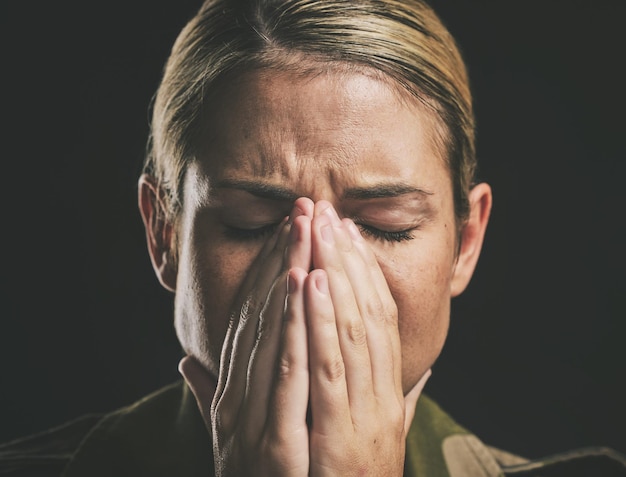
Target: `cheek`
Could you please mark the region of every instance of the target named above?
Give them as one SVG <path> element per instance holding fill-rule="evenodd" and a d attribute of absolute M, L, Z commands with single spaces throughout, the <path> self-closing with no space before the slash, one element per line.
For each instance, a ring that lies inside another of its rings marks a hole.
<path fill-rule="evenodd" d="M 379 262 L 398 308 L 403 364 L 403 385 L 406 392 L 412 387 L 428 368 L 432 366 L 442 350 L 448 330 L 450 310 L 450 285 L 452 265 L 452 256 L 446 247 L 417 247 L 413 245 L 401 253 L 388 256 L 379 255 Z"/>
<path fill-rule="evenodd" d="M 255 250 L 224 246 L 219 240 L 213 240 L 203 237 L 197 244 L 188 248 L 188 252 L 183 254 L 185 267 L 179 270 L 176 295 L 176 328 L 179 339 L 186 353 L 193 354 L 211 371 L 217 375 L 222 347 L 235 297 L 238 290 L 255 256 Z"/>

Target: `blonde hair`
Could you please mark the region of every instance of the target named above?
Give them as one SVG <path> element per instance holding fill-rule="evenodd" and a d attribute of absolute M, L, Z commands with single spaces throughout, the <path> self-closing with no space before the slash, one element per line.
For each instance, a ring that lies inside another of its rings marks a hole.
<path fill-rule="evenodd" d="M 465 66 L 454 39 L 431 8 L 422 0 L 207 0 L 181 32 L 174 45 L 154 101 L 151 130 L 144 170 L 156 179 L 164 193 L 168 213 L 175 217 L 181 205 L 183 177 L 188 163 L 194 159 L 197 133 L 209 99 L 224 76 L 257 68 L 294 68 L 294 62 L 285 60 L 291 55 L 302 55 L 321 61 L 371 68 L 382 72 L 411 94 L 435 110 L 444 127 L 440 138 L 452 181 L 457 225 L 463 225 L 469 213 L 468 194 L 474 178 L 476 163 L 472 100 Z"/>

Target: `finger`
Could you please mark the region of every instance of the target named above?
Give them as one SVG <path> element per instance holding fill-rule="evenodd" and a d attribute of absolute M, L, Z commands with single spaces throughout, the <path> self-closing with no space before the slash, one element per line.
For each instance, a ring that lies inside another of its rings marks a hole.
<path fill-rule="evenodd" d="M 330 220 L 326 214 L 315 217 L 312 238 L 314 251 L 313 255 L 317 258 L 320 267 L 326 271 L 334 313 L 341 352 L 346 369 L 346 379 L 350 404 L 354 412 L 368 412 L 372 403 L 369 399 L 372 393 L 372 365 L 368 343 L 369 338 L 354 291 L 354 285 L 349 278 L 345 265 L 354 265 L 343 255 L 352 255 L 358 258 L 358 254 L 354 252 L 350 238 L 342 228 L 338 216 Z"/>
<path fill-rule="evenodd" d="M 220 357 L 220 368 L 218 386 L 216 392 L 218 398 L 222 395 L 226 384 L 226 378 L 227 372 L 230 368 L 230 364 L 233 342 L 236 331 L 237 331 L 242 309 L 258 277 L 268 256 L 275 248 L 279 238 L 285 234 L 285 228 L 288 227 L 288 218 L 286 217 L 276 231 L 263 246 L 247 273 L 240 287 L 230 313 L 228 326 Z"/>
<path fill-rule="evenodd" d="M 185 356 L 180 360 L 178 368 L 192 392 L 196 400 L 198 407 L 210 432 L 211 415 L 210 412 L 212 402 L 216 387 L 216 382 L 209 372 L 192 356 Z"/>
<path fill-rule="evenodd" d="M 306 271 L 311 270 L 311 218 L 302 214 L 301 216 L 295 217 L 291 226 L 289 244 L 286 253 L 286 269 L 296 268 L 300 268 Z"/>
<path fill-rule="evenodd" d="M 405 424 L 404 422 L 405 437 L 408 433 L 415 414 L 417 402 L 424 388 L 427 381 L 433 373 L 429 368 L 426 372 L 409 392 L 405 397 Z"/>
<path fill-rule="evenodd" d="M 241 404 L 246 394 L 246 389 L 248 366 L 255 343 L 258 330 L 259 316 L 267 302 L 270 290 L 283 266 L 283 258 L 290 227 L 288 223 L 282 228 L 273 248 L 264 259 L 254 282 L 250 287 L 239 309 L 239 316 L 236 329 L 232 338 L 232 343 L 225 343 L 225 348 L 229 347 L 231 351 L 227 356 L 225 351 L 220 366 L 220 376 L 218 391 L 223 390 L 213 405 L 220 408 L 220 419 L 224 427 L 232 426 L 235 421 Z"/>
<path fill-rule="evenodd" d="M 258 321 L 258 329 L 253 349 L 250 355 L 247 371 L 247 383 L 242 411 L 243 421 L 248 423 L 244 431 L 254 442 L 265 425 L 268 407 L 269 397 L 273 384 L 283 323 L 284 310 L 287 294 L 287 274 L 283 272 L 274 283 L 270 291 L 266 306 L 261 310 Z"/>
<path fill-rule="evenodd" d="M 305 312 L 308 334 L 309 363 L 310 379 L 310 403 L 312 419 L 312 429 L 315 434 L 329 435 L 338 428 L 342 429 L 346 426 L 352 426 L 350 414 L 350 405 L 346 380 L 346 368 L 340 347 L 334 311 L 326 271 L 319 269 L 311 271 L 305 281 Z"/>
<path fill-rule="evenodd" d="M 352 241 L 354 253 L 344 254 L 345 268 L 349 279 L 353 285 L 355 295 L 367 330 L 368 342 L 371 357 L 374 391 L 379 396 L 387 395 L 390 389 L 394 389 L 397 399 L 401 400 L 403 396 L 402 387 L 402 366 L 401 349 L 397 316 L 397 307 L 389 289 L 385 278 L 372 249 L 362 236 L 355 224 L 349 219 L 343 219 L 342 224 Z"/>
<path fill-rule="evenodd" d="M 306 418 L 309 399 L 309 374 L 307 333 L 304 309 L 304 283 L 308 273 L 301 269 L 291 269 L 288 273 L 288 294 L 286 302 L 283 331 L 279 356 L 275 368 L 274 388 L 270 403 L 269 428 L 272 435 L 280 442 L 287 439 L 308 439 L 308 429 Z"/>
<path fill-rule="evenodd" d="M 314 202 L 310 198 L 304 197 L 300 197 L 294 202 L 294 206 L 293 208 L 291 217 L 294 218 L 298 216 L 303 215 L 312 218 L 314 214 Z"/>
<path fill-rule="evenodd" d="M 367 281 L 367 270 L 362 263 L 360 256 L 354 249 L 350 238 L 338 218 L 334 220 L 329 219 L 326 214 L 320 214 L 314 218 L 312 244 L 314 259 L 319 267 L 326 271 L 333 305 L 340 348 L 346 368 L 346 376 L 350 405 L 354 414 L 362 415 L 372 412 L 372 406 L 376 404 L 371 399 L 373 391 L 372 366 L 370 345 L 377 340 L 385 340 L 384 333 L 382 338 L 374 336 L 370 337 L 363 319 L 361 306 L 377 299 L 376 289 L 369 289 L 370 297 L 355 295 L 356 286 L 363 280 Z"/>

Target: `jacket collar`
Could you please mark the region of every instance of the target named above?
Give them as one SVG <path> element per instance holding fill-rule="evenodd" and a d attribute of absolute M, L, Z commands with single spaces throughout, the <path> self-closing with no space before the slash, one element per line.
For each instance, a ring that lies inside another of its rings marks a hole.
<path fill-rule="evenodd" d="M 81 477 L 87 475 L 92 477 L 149 475 L 154 477 L 179 476 L 213 476 L 212 445 L 192 393 L 182 381 L 173 384 L 133 404 L 105 416 L 85 438 L 65 469 L 64 477 Z M 464 471 L 463 476 L 495 477 L 501 475 L 500 468 L 486 446 L 457 423 L 427 396 L 423 395 L 419 400 L 414 420 L 407 438 L 407 455 L 405 463 L 405 476 L 457 477 L 459 469 Z M 472 474 L 467 473 L 467 469 L 476 469 Z"/>

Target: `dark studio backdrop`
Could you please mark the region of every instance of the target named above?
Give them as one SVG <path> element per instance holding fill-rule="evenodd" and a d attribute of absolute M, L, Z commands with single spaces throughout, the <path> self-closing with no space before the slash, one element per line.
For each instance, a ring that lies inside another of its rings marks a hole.
<path fill-rule="evenodd" d="M 533 457 L 580 446 L 607 445 L 626 453 L 625 373 L 626 347 L 624 184 L 626 173 L 624 62 L 626 3 L 621 1 L 494 1 L 438 0 L 433 3 L 461 45 L 470 69 L 476 105 L 480 175 L 493 186 L 495 203 L 481 261 L 466 294 L 454 301 L 450 338 L 426 388 L 458 421 L 478 434 L 485 442 Z M 0 318 L 0 442 L 34 432 L 89 412 L 104 412 L 129 403 L 179 377 L 176 369 L 180 354 L 172 324 L 172 300 L 153 277 L 136 202 L 136 185 L 148 130 L 148 107 L 170 48 L 179 30 L 198 8 L 199 0 L 156 1 L 60 2 L 8 0 L 0 3 L 2 107 L 2 279 Z"/>

